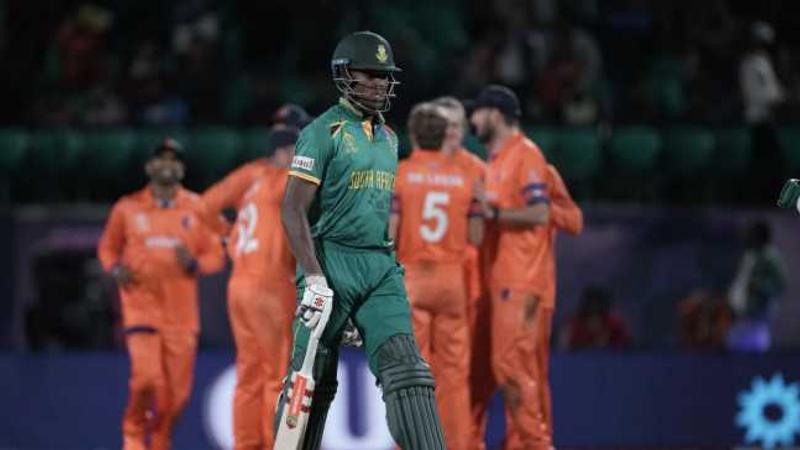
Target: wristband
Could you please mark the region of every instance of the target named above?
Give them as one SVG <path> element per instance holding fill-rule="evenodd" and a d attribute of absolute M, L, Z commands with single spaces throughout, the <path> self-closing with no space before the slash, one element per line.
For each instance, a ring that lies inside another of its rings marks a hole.
<path fill-rule="evenodd" d="M 322 286 L 328 288 L 327 281 L 324 275 L 320 274 L 314 274 L 312 275 L 306 275 L 305 277 L 306 287 L 314 285 L 318 286 Z"/>

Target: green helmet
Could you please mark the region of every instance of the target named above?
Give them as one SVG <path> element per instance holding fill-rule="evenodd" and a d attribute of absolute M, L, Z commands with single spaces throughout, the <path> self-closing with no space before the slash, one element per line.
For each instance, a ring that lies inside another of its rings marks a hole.
<path fill-rule="evenodd" d="M 357 106 L 369 112 L 383 112 L 388 111 L 390 104 L 390 98 L 394 97 L 394 88 L 398 83 L 394 78 L 394 73 L 402 71 L 395 64 L 393 53 L 390 45 L 386 39 L 376 33 L 368 31 L 359 31 L 351 34 L 342 39 L 335 48 L 331 62 L 331 66 L 334 83 L 342 95 Z M 378 107 L 369 107 L 354 97 L 354 89 L 356 81 L 350 72 L 351 69 L 373 72 L 385 73 L 389 83 L 382 105 Z"/>

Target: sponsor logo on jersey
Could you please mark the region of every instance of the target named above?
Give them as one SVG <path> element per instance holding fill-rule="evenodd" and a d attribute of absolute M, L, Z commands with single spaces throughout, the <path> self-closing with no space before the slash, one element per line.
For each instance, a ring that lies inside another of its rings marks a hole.
<path fill-rule="evenodd" d="M 292 168 L 303 169 L 308 171 L 312 171 L 314 166 L 315 161 L 314 158 L 303 156 L 294 156 L 292 163 Z"/>
<path fill-rule="evenodd" d="M 180 240 L 178 238 L 167 236 L 150 236 L 145 239 L 145 246 L 149 248 L 175 248 L 180 244 Z"/>
<path fill-rule="evenodd" d="M 348 187 L 350 190 L 373 189 L 377 189 L 390 192 L 394 190 L 395 178 L 394 173 L 377 170 L 362 170 L 360 171 L 355 171 L 351 173 L 350 182 Z"/>
<path fill-rule="evenodd" d="M 408 172 L 407 182 L 414 184 L 428 184 L 442 186 L 448 186 L 461 187 L 465 185 L 465 182 L 462 176 L 458 175 L 432 174 L 428 174 L 416 172 Z"/>
<path fill-rule="evenodd" d="M 149 230 L 149 221 L 147 215 L 144 213 L 139 213 L 134 217 L 135 226 L 138 231 L 145 232 Z"/>
<path fill-rule="evenodd" d="M 349 154 L 356 153 L 358 150 L 354 136 L 345 130 L 343 133 L 344 151 Z"/>

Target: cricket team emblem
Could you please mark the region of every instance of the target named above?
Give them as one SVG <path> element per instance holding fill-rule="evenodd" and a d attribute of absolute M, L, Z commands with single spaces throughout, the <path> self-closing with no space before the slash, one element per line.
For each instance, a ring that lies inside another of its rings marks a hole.
<path fill-rule="evenodd" d="M 383 44 L 379 44 L 377 48 L 377 52 L 375 56 L 380 63 L 386 63 L 388 59 L 388 54 L 386 48 Z"/>

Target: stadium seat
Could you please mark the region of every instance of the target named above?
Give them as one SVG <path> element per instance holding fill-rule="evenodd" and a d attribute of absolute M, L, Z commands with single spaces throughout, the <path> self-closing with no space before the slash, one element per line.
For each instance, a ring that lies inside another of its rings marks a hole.
<path fill-rule="evenodd" d="M 737 176 L 746 175 L 752 158 L 752 142 L 751 135 L 748 129 L 744 128 L 728 128 L 716 130 L 716 147 L 714 155 L 714 165 L 715 171 L 722 175 Z"/>
<path fill-rule="evenodd" d="M 88 169 L 92 171 L 94 175 L 100 178 L 114 178 L 124 175 L 130 164 L 136 141 L 135 133 L 126 127 L 113 129 L 90 131 L 86 136 L 86 146 Z"/>
<path fill-rule="evenodd" d="M 30 140 L 30 136 L 25 130 L 17 128 L 8 128 L 4 129 L 0 129 L 0 173 L 9 173 L 17 170 L 22 162 L 29 147 Z"/>
<path fill-rule="evenodd" d="M 594 129 L 588 128 L 562 128 L 558 135 L 557 147 L 549 160 L 557 167 L 565 179 L 572 181 L 589 181 L 596 173 L 600 167 L 602 155 L 598 137 Z"/>
<path fill-rule="evenodd" d="M 243 148 L 241 156 L 242 162 L 252 160 L 263 156 L 267 145 L 268 144 L 269 128 L 265 127 L 256 127 L 244 131 L 242 135 L 243 143 Z"/>
<path fill-rule="evenodd" d="M 221 178 L 233 168 L 238 160 L 240 151 L 242 147 L 242 140 L 237 131 L 223 127 L 210 127 L 206 128 L 199 128 L 192 131 L 189 137 L 189 144 L 187 150 L 188 175 L 204 184 L 216 181 Z"/>
<path fill-rule="evenodd" d="M 484 160 L 488 160 L 487 150 L 479 140 L 472 134 L 465 134 L 462 144 L 464 147 L 472 153 L 478 156 Z"/>
<path fill-rule="evenodd" d="M 661 138 L 657 131 L 649 127 L 641 126 L 634 126 L 617 129 L 611 136 L 608 147 L 610 158 L 615 166 L 625 173 L 630 174 L 645 173 L 655 168 L 662 145 Z"/>
<path fill-rule="evenodd" d="M 77 168 L 81 158 L 84 154 L 85 138 L 83 134 L 77 131 L 69 129 L 42 129 L 31 134 L 31 145 L 32 159 L 38 169 L 48 172 L 71 172 Z"/>
<path fill-rule="evenodd" d="M 800 169 L 800 128 L 790 127 L 784 127 L 779 130 L 778 135 L 781 148 L 781 152 L 784 160 L 788 165 L 787 169 L 792 170 L 796 170 Z"/>
<path fill-rule="evenodd" d="M 544 126 L 532 126 L 528 125 L 523 127 L 524 132 L 542 151 L 548 160 L 552 159 L 558 143 L 558 133 L 555 128 Z"/>
<path fill-rule="evenodd" d="M 714 134 L 706 128 L 690 126 L 679 126 L 667 130 L 664 135 L 664 156 L 668 168 L 673 175 L 682 176 L 694 175 L 700 171 L 709 167 L 712 160 L 715 144 Z"/>

